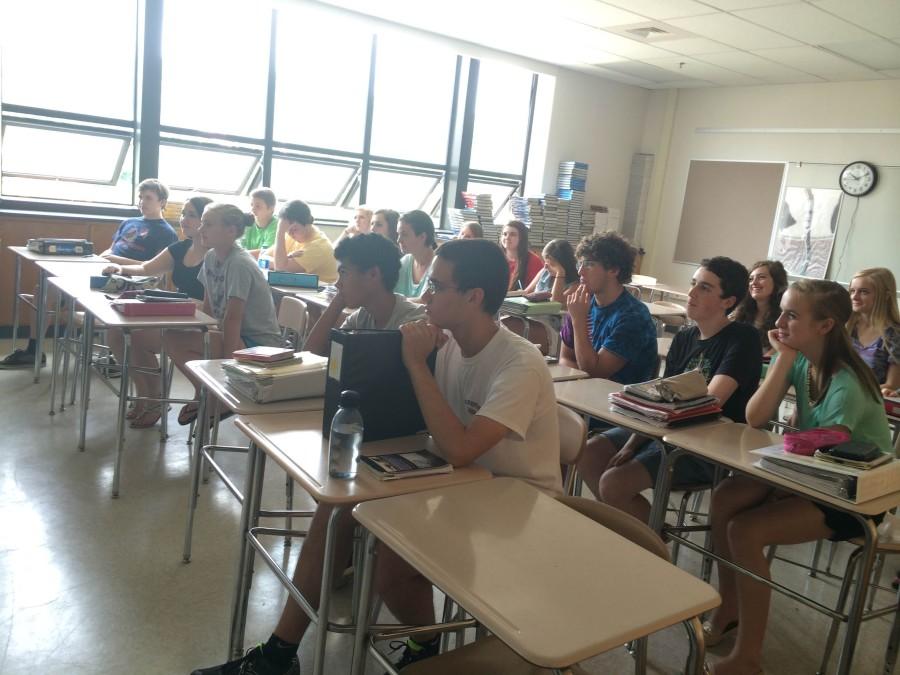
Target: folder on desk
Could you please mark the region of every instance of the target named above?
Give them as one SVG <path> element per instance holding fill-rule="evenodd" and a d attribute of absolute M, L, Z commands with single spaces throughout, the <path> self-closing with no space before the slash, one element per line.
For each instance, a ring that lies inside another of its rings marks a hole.
<path fill-rule="evenodd" d="M 401 357 L 401 332 L 396 330 L 352 330 L 332 329 L 325 395 L 323 433 L 328 436 L 332 419 L 337 409 L 341 391 L 354 390 L 360 394 L 360 409 L 364 424 L 364 441 L 372 441 L 412 435 L 425 430 L 426 426 L 407 371 Z M 429 357 L 428 366 L 434 371 L 435 352 Z"/>

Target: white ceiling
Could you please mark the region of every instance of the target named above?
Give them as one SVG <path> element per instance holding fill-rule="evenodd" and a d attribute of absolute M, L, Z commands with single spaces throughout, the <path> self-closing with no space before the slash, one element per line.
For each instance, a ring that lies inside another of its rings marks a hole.
<path fill-rule="evenodd" d="M 324 0 L 327 4 L 480 45 L 652 89 L 886 79 L 900 79 L 900 0 L 452 0 Z M 652 24 L 666 33 L 647 40 L 626 31 Z"/>

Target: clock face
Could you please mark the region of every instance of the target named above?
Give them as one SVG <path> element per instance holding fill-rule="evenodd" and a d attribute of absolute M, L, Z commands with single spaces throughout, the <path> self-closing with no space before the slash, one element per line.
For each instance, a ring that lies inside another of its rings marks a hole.
<path fill-rule="evenodd" d="M 848 195 L 858 197 L 868 194 L 875 186 L 877 178 L 877 174 L 874 166 L 866 162 L 859 161 L 848 164 L 841 172 L 839 182 L 842 190 Z"/>

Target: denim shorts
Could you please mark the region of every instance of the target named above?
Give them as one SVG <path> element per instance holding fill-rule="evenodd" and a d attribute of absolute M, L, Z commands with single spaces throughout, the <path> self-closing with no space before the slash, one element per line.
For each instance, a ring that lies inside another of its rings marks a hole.
<path fill-rule="evenodd" d="M 681 456 L 675 464 L 672 481 L 672 488 L 676 489 L 681 486 L 711 483 L 714 477 L 715 469 L 714 465 L 690 456 Z M 636 450 L 633 459 L 641 463 L 648 472 L 655 487 L 661 460 L 665 451 L 661 442 L 655 439 L 650 439 Z M 608 439 L 617 450 L 621 449 L 634 432 L 627 429 L 616 427 L 602 433 L 604 437 Z"/>
<path fill-rule="evenodd" d="M 244 343 L 246 348 L 251 348 L 255 347 L 260 346 L 260 343 L 242 334 L 241 338 Z"/>

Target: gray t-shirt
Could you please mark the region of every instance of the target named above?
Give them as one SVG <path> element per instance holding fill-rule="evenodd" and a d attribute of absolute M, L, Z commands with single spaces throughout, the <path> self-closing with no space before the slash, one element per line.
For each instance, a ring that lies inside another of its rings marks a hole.
<path fill-rule="evenodd" d="M 425 318 L 425 309 L 423 305 L 411 302 L 403 295 L 395 293 L 395 304 L 392 313 L 383 329 L 388 330 L 395 330 L 405 323 Z M 364 308 L 360 307 L 345 320 L 341 327 L 345 329 L 354 329 L 367 330 L 376 328 L 374 317 Z"/>
<path fill-rule="evenodd" d="M 242 248 L 235 246 L 223 262 L 219 260 L 214 250 L 209 250 L 205 256 L 198 278 L 205 289 L 214 317 L 221 322 L 224 317 L 228 299 L 237 297 L 245 302 L 241 326 L 241 337 L 248 346 L 280 346 L 281 340 L 271 290 L 255 260 Z"/>

